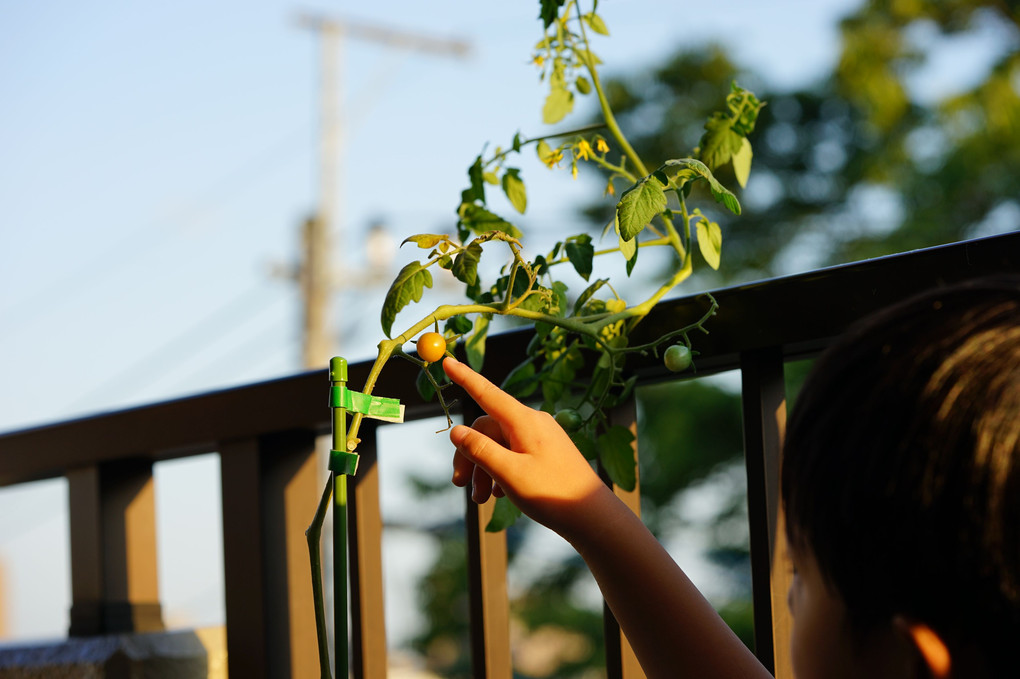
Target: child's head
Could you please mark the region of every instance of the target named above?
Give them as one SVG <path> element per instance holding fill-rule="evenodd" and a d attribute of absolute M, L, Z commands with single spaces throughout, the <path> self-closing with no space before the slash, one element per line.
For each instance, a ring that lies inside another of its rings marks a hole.
<path fill-rule="evenodd" d="M 862 646 L 875 631 L 916 622 L 935 632 L 947 646 L 956 666 L 980 658 L 992 676 L 1020 676 L 1020 663 L 1012 646 L 1020 640 L 1020 282 L 1016 279 L 989 279 L 928 293 L 890 309 L 849 330 L 818 362 L 799 396 L 788 425 L 782 475 L 782 495 L 793 553 L 808 554 L 828 588 L 845 607 L 844 633 Z"/>

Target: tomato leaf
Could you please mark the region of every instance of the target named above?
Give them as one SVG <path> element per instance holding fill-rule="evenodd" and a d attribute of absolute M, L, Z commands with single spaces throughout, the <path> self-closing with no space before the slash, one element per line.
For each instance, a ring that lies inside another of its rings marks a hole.
<path fill-rule="evenodd" d="M 526 211 L 527 201 L 526 191 L 524 183 L 520 178 L 518 169 L 509 168 L 502 177 L 502 187 L 504 192 L 511 204 L 517 212 L 522 214 Z"/>
<path fill-rule="evenodd" d="M 632 491 L 636 488 L 637 478 L 636 463 L 632 446 L 634 436 L 628 428 L 617 425 L 609 428 L 606 433 L 598 437 L 596 444 L 599 454 L 600 462 L 613 483 L 626 491 Z"/>
<path fill-rule="evenodd" d="M 663 186 L 658 179 L 651 176 L 642 179 L 622 194 L 616 209 L 616 228 L 622 239 L 626 241 L 634 239 L 649 223 L 655 215 L 663 211 L 666 207 L 667 202 Z"/>
<path fill-rule="evenodd" d="M 425 287 L 431 288 L 433 283 L 431 273 L 416 260 L 403 267 L 393 282 L 384 300 L 381 315 L 381 323 L 383 331 L 387 337 L 391 336 L 392 325 L 399 311 L 412 301 L 416 302 L 420 301 Z"/>
<path fill-rule="evenodd" d="M 501 231 L 515 238 L 521 238 L 523 235 L 517 227 L 497 215 L 482 207 L 471 203 L 463 203 L 459 210 L 460 219 L 457 225 L 479 236 L 490 231 Z"/>
<path fill-rule="evenodd" d="M 711 193 L 716 201 L 723 204 L 733 213 L 737 215 L 741 214 L 741 208 L 736 196 L 720 183 L 706 164 L 700 161 L 689 158 L 668 160 L 661 168 L 669 168 L 675 171 L 673 182 L 678 189 L 683 189 L 685 183 L 700 178 L 708 181 Z"/>
<path fill-rule="evenodd" d="M 499 532 L 513 525 L 522 513 L 509 499 L 504 496 L 496 499 L 492 515 L 488 523 L 485 528 L 485 532 Z"/>
<path fill-rule="evenodd" d="M 484 363 L 486 341 L 489 324 L 489 318 L 484 315 L 480 315 L 475 323 L 474 331 L 468 338 L 465 343 L 465 349 L 468 362 L 471 367 L 476 371 L 481 371 Z"/>
<path fill-rule="evenodd" d="M 715 112 L 705 123 L 705 131 L 699 144 L 701 160 L 711 168 L 717 168 L 723 165 L 731 159 L 733 155 L 739 151 L 743 137 L 733 130 L 733 120 L 720 112 Z"/>
<path fill-rule="evenodd" d="M 608 36 L 609 34 L 608 28 L 601 17 L 593 12 L 581 16 L 592 31 L 601 35 Z"/>
<path fill-rule="evenodd" d="M 432 248 L 446 240 L 447 236 L 438 234 L 418 234 L 407 237 L 401 244 L 401 246 L 409 242 L 415 243 L 419 248 L 424 249 Z"/>
<path fill-rule="evenodd" d="M 468 170 L 468 175 L 470 183 L 470 187 L 462 192 L 462 202 L 470 203 L 476 200 L 484 204 L 485 203 L 484 176 L 482 156 L 480 154 Z"/>
<path fill-rule="evenodd" d="M 718 270 L 720 264 L 722 235 L 721 230 L 718 224 L 704 219 L 697 221 L 696 228 L 697 240 L 699 248 L 706 261 L 713 269 Z"/>
<path fill-rule="evenodd" d="M 586 288 L 577 299 L 574 305 L 574 315 L 578 314 L 588 300 L 603 286 L 610 280 L 606 278 L 598 279 Z"/>
<path fill-rule="evenodd" d="M 448 318 L 445 324 L 445 328 L 453 334 L 458 335 L 462 335 L 471 331 L 474 325 L 469 317 L 462 315 L 459 315 Z"/>
<path fill-rule="evenodd" d="M 475 285 L 478 281 L 478 275 L 477 271 L 482 251 L 481 245 L 476 242 L 471 242 L 466 248 L 456 255 L 451 271 L 457 279 L 469 286 Z"/>
<path fill-rule="evenodd" d="M 577 273 L 586 281 L 588 280 L 593 268 L 594 247 L 591 243 L 591 237 L 586 234 L 582 234 L 569 241 L 564 247 L 565 253 Z"/>
<path fill-rule="evenodd" d="M 560 7 L 564 4 L 566 0 L 540 0 L 540 18 L 543 22 L 545 30 L 556 20 L 558 13 Z"/>
<path fill-rule="evenodd" d="M 738 182 L 742 188 L 746 187 L 750 172 L 753 154 L 751 145 L 747 138 L 742 138 L 742 143 L 740 148 L 733 156 L 732 160 L 735 176 Z"/>
<path fill-rule="evenodd" d="M 542 111 L 543 124 L 554 124 L 559 122 L 568 114 L 573 110 L 573 93 L 568 90 L 565 85 L 552 86 L 546 99 Z"/>
<path fill-rule="evenodd" d="M 509 373 L 500 386 L 500 388 L 515 397 L 521 399 L 526 398 L 534 393 L 540 385 L 536 379 L 536 370 L 532 358 L 528 358 L 516 367 Z"/>

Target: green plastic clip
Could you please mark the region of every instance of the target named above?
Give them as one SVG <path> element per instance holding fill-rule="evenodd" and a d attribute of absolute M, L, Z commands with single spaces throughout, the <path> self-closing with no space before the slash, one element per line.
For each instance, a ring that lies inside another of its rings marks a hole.
<path fill-rule="evenodd" d="M 365 417 L 397 423 L 403 422 L 404 410 L 398 399 L 374 396 L 369 395 L 348 389 L 343 385 L 333 385 L 331 391 L 330 406 L 334 408 L 345 408 L 348 412 L 360 413 Z"/>
<path fill-rule="evenodd" d="M 330 457 L 328 466 L 329 470 L 337 474 L 344 474 L 350 476 L 356 475 L 357 470 L 360 457 L 357 453 L 337 450 L 330 450 Z"/>

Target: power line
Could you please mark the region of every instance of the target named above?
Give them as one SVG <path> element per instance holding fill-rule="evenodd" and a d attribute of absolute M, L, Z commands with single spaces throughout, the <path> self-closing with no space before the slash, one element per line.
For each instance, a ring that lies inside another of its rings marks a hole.
<path fill-rule="evenodd" d="M 132 385 L 136 386 L 147 376 L 152 375 L 154 366 L 161 366 L 161 370 L 165 372 L 168 355 L 189 349 L 195 344 L 208 338 L 208 336 L 221 334 L 224 328 L 233 327 L 239 320 L 249 316 L 256 306 L 260 307 L 264 306 L 265 291 L 254 285 L 204 317 L 185 331 L 148 353 L 142 358 L 132 363 L 101 384 L 70 404 L 69 409 L 75 409 L 90 405 L 100 397 Z"/>

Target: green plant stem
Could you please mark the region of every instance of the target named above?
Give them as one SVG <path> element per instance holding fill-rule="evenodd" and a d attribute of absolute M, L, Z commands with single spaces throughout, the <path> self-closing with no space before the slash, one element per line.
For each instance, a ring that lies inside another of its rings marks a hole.
<path fill-rule="evenodd" d="M 632 162 L 637 171 L 639 176 L 647 176 L 649 173 L 641 159 L 630 144 L 620 128 L 603 89 L 597 70 L 591 59 L 584 59 L 585 67 L 592 79 L 593 86 L 598 97 L 601 111 L 608 129 L 621 148 L 626 157 Z M 587 53 L 591 54 L 585 29 L 579 6 L 574 5 L 578 15 L 580 33 Z"/>
<path fill-rule="evenodd" d="M 322 527 L 330 501 L 332 493 L 332 479 L 327 481 L 312 521 L 305 533 L 309 552 L 312 580 L 313 601 L 317 639 L 317 644 L 320 672 L 320 679 L 332 679 L 330 669 L 322 579 L 320 550 Z"/>

